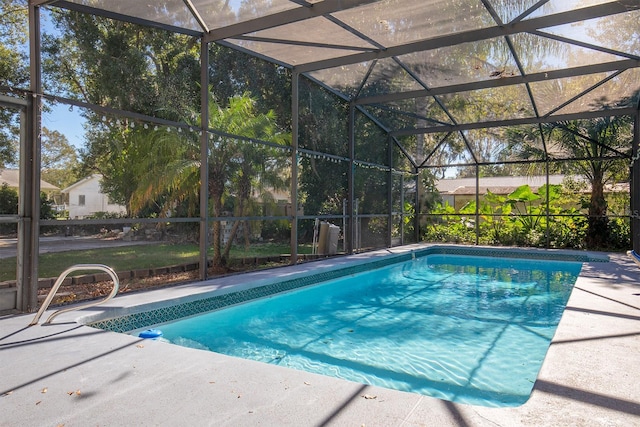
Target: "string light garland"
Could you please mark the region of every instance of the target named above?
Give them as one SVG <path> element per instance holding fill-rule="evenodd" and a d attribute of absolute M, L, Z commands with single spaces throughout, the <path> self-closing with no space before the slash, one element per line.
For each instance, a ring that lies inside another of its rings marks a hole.
<path fill-rule="evenodd" d="M 407 176 L 416 176 L 419 174 L 400 170 L 387 166 L 375 164 L 358 160 L 353 161 L 354 166 L 364 169 L 371 169 L 383 172 L 390 172 L 395 174 L 399 174 Z M 336 163 L 349 162 L 349 158 L 325 154 L 321 154 L 316 152 L 304 151 L 300 150 L 298 153 L 299 157 L 314 160 L 329 161 L 327 162 Z"/>

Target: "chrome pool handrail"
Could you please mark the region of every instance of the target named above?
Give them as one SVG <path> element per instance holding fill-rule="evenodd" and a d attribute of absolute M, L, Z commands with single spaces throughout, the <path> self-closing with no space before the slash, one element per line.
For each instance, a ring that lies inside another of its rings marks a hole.
<path fill-rule="evenodd" d="M 42 315 L 46 310 L 53 299 L 56 293 L 66 277 L 72 272 L 82 270 L 100 270 L 108 273 L 113 281 L 114 286 L 110 294 L 101 300 L 96 301 L 81 305 L 58 310 L 51 314 L 47 320 L 42 325 L 50 324 L 54 317 L 66 312 L 82 309 L 98 305 L 106 302 L 115 296 L 119 289 L 119 280 L 116 273 L 111 267 L 101 264 L 77 264 L 68 268 L 62 272 L 52 287 L 36 315 L 29 325 L 30 326 L 36 325 Z"/>
<path fill-rule="evenodd" d="M 640 267 L 640 255 L 633 249 L 626 252 L 628 256 L 632 259 L 635 264 Z"/>

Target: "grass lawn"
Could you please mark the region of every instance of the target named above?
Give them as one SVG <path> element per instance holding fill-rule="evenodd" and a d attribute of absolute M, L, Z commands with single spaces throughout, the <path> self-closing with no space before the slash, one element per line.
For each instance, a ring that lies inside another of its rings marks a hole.
<path fill-rule="evenodd" d="M 99 263 L 112 267 L 116 271 L 122 271 L 161 267 L 189 263 L 198 261 L 198 245 L 192 244 L 152 244 L 143 245 L 58 252 L 41 254 L 39 258 L 39 278 L 58 277 L 62 271 L 74 264 Z M 290 253 L 290 246 L 283 244 L 263 243 L 261 244 L 253 244 L 245 251 L 242 245 L 231 249 L 231 258 L 270 256 Z M 16 257 L 0 259 L 0 281 L 16 280 Z M 311 254 L 311 245 L 300 245 L 298 251 L 302 254 Z"/>

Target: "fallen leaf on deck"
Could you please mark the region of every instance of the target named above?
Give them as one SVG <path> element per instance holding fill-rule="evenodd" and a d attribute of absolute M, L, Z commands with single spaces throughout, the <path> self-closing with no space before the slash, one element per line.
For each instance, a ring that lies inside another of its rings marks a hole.
<path fill-rule="evenodd" d="M 45 394 L 43 393 L 47 393 L 48 389 L 46 387 L 42 389 L 41 392 L 41 393 Z"/>
<path fill-rule="evenodd" d="M 375 399 L 378 397 L 374 395 L 365 394 L 365 395 L 360 396 L 366 399 Z"/>

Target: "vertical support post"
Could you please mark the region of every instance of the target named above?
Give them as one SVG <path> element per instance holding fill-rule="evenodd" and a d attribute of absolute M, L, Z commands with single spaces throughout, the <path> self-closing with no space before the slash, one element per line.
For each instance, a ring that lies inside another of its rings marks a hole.
<path fill-rule="evenodd" d="M 413 218 L 413 236 L 415 240 L 415 243 L 420 243 L 420 217 L 422 214 L 422 206 L 420 203 L 420 170 L 416 166 L 413 170 L 413 176 L 415 176 L 415 180 L 416 192 L 414 203 L 415 203 L 415 214 Z"/>
<path fill-rule="evenodd" d="M 630 200 L 631 216 L 630 220 L 631 230 L 631 244 L 633 251 L 640 255 L 640 163 L 639 159 L 640 155 L 640 102 L 634 118 L 634 131 L 632 145 L 632 155 L 630 187 Z"/>
<path fill-rule="evenodd" d="M 40 171 L 41 155 L 40 151 L 41 97 L 42 90 L 41 75 L 41 55 L 40 8 L 29 3 L 30 82 L 30 91 L 31 97 L 27 101 L 27 108 L 21 119 L 24 119 L 24 132 L 21 132 L 20 153 L 20 171 L 18 241 L 17 253 L 18 261 L 17 281 L 20 295 L 19 307 L 20 311 L 33 312 L 37 307 L 39 238 L 40 194 Z"/>
<path fill-rule="evenodd" d="M 550 202 L 549 185 L 550 187 L 549 170 L 549 163 L 547 158 L 545 164 L 546 184 L 547 188 L 546 195 L 546 225 L 545 229 L 546 239 L 546 248 L 548 249 L 550 246 L 550 205 L 549 207 Z"/>
<path fill-rule="evenodd" d="M 421 170 L 417 167 L 414 168 L 415 184 L 415 201 L 414 232 L 414 238 L 416 243 L 420 243 L 420 226 L 421 207 L 420 199 L 421 201 L 420 191 L 421 187 L 420 182 L 420 176 L 419 171 Z"/>
<path fill-rule="evenodd" d="M 352 254 L 354 250 L 354 241 L 356 234 L 356 228 L 357 226 L 354 215 L 355 199 L 355 161 L 355 105 L 351 102 L 349 106 L 348 131 L 349 144 L 348 151 L 349 160 L 347 177 L 348 179 L 348 199 L 347 203 L 348 209 L 348 222 L 350 232 L 348 238 L 347 253 Z"/>
<path fill-rule="evenodd" d="M 199 242 L 199 276 L 201 280 L 207 279 L 208 261 L 207 256 L 209 241 L 209 223 L 208 200 L 209 191 L 208 178 L 209 157 L 208 142 L 209 114 L 209 46 L 207 42 L 201 39 L 200 54 L 200 80 L 201 85 L 200 96 L 201 111 L 200 124 L 200 156 L 201 160 L 200 169 L 200 191 L 199 195 L 200 201 Z"/>
<path fill-rule="evenodd" d="M 297 246 L 298 242 L 298 152 L 299 130 L 299 74 L 295 69 L 292 73 L 292 94 L 291 98 L 292 118 L 292 131 L 291 174 L 291 203 L 293 214 L 291 221 L 290 246 L 291 255 L 290 264 L 297 264 L 298 250 Z"/>
<path fill-rule="evenodd" d="M 405 216 L 404 208 L 405 204 L 405 194 L 404 190 L 405 186 L 404 181 L 404 172 L 400 176 L 400 206 L 401 210 L 400 221 L 400 246 L 405 244 L 404 234 L 405 234 L 404 220 Z"/>
<path fill-rule="evenodd" d="M 480 223 L 480 217 L 479 212 L 480 206 L 479 196 L 480 198 L 479 191 L 479 165 L 480 164 L 476 163 L 475 168 L 476 187 L 475 192 L 475 245 L 479 245 Z"/>
<path fill-rule="evenodd" d="M 387 136 L 388 172 L 388 210 L 387 233 L 387 247 L 392 247 L 393 214 L 393 185 L 394 181 L 393 176 L 393 157 L 392 142 L 391 138 Z"/>

